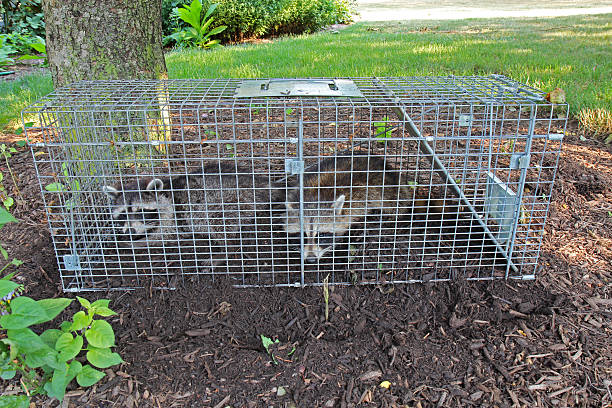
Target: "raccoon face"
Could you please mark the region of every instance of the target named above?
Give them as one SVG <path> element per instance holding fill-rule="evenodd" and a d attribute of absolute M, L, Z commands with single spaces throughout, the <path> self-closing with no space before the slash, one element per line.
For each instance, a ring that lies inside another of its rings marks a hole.
<path fill-rule="evenodd" d="M 342 236 L 347 232 L 350 226 L 350 218 L 343 209 L 345 202 L 345 195 L 341 194 L 334 202 L 312 202 L 303 204 L 304 220 L 304 232 L 305 236 L 304 245 L 304 260 L 311 263 L 317 262 L 323 258 L 340 241 Z M 290 234 L 300 234 L 300 230 L 299 207 L 294 202 L 286 201 L 286 207 L 287 211 L 286 232 Z"/>
<path fill-rule="evenodd" d="M 103 192 L 111 199 L 113 227 L 117 239 L 121 241 L 129 241 L 137 243 L 159 238 L 157 234 L 162 233 L 164 219 L 172 219 L 172 201 L 166 196 L 160 192 L 164 187 L 164 182 L 159 179 L 153 179 L 147 183 L 144 191 L 137 182 L 124 186 L 123 192 L 112 186 L 103 186 Z"/>

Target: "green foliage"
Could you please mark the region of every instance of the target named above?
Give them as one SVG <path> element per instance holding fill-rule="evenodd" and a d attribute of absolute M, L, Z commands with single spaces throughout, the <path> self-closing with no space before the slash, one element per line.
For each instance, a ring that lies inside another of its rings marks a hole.
<path fill-rule="evenodd" d="M 219 39 L 211 39 L 211 37 L 224 31 L 227 27 L 222 25 L 211 29 L 214 20 L 212 16 L 218 4 L 211 4 L 204 15 L 201 19 L 202 7 L 202 3 L 198 0 L 193 0 L 190 5 L 186 5 L 182 7 L 174 9 L 173 12 L 178 18 L 189 25 L 189 26 L 182 29 L 178 29 L 172 34 L 164 38 L 164 44 L 174 41 L 178 45 L 182 47 L 214 48 L 219 45 Z"/>
<path fill-rule="evenodd" d="M 11 167 L 8 159 L 12 157 L 12 154 L 17 153 L 17 149 L 13 147 L 9 146 L 5 144 L 0 144 L 0 155 L 4 158 L 8 170 L 12 179 L 15 189 L 22 200 L 23 198 L 19 189 L 17 183 L 16 179 Z M 8 195 L 7 191 L 5 187 L 2 183 L 4 176 L 1 172 L 0 175 L 0 200 L 6 209 L 10 211 L 10 207 L 14 204 L 14 199 Z"/>
<path fill-rule="evenodd" d="M 44 36 L 45 30 L 44 16 L 42 12 L 42 0 L 0 0 L 0 11 L 3 15 L 5 25 L 4 30 L 8 33 L 15 33 L 26 34 L 32 36 Z"/>
<path fill-rule="evenodd" d="M 0 72 L 4 71 L 1 67 L 14 64 L 14 59 L 10 57 L 12 54 L 16 53 L 16 49 L 6 41 L 6 35 L 0 35 Z"/>
<path fill-rule="evenodd" d="M 306 2 L 299 0 L 219 0 L 215 16 L 216 25 L 229 27 L 221 33 L 221 40 L 226 41 L 236 42 L 246 39 L 285 34 L 311 33 L 329 24 L 351 22 L 355 8 L 356 0 L 317 0 Z M 162 0 L 162 13 L 164 34 L 168 34 L 178 31 L 187 26 L 170 10 L 185 2 L 180 0 Z M 214 4 L 205 1 L 204 7 L 209 7 Z"/>
<path fill-rule="evenodd" d="M 19 296 L 21 286 L 11 280 L 9 275 L 0 280 L 0 296 L 3 300 L 3 315 L 0 320 L 0 378 L 7 380 L 21 373 L 21 383 L 29 397 L 40 393 L 62 400 L 68 385 L 75 377 L 78 384 L 83 387 L 91 386 L 104 377 L 105 373 L 99 370 L 124 362 L 119 355 L 110 349 L 115 346 L 115 336 L 111 325 L 104 320 L 95 319 L 96 316 L 108 317 L 116 314 L 108 307 L 110 300 L 101 299 L 91 303 L 85 299 L 76 297 L 84 309 L 75 313 L 71 319 L 60 323 L 59 329 L 51 328 L 38 335 L 29 326 L 50 322 L 72 303 L 72 299 L 62 298 L 35 300 L 25 296 Z M 0 408 L 6 400 L 0 397 Z M 85 357 L 80 356 L 85 351 Z"/>

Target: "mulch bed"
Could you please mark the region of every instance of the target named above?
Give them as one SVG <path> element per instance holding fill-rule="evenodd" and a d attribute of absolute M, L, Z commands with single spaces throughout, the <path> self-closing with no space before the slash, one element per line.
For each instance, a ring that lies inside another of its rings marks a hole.
<path fill-rule="evenodd" d="M 336 287 L 331 291 L 329 321 L 325 321 L 322 288 L 277 288 L 237 289 L 223 283 L 207 288 L 192 282 L 179 283 L 179 291 L 142 290 L 84 294 L 88 299 L 109 298 L 118 316 L 109 319 L 117 334 L 117 350 L 127 363 L 107 371 L 107 376 L 91 389 L 71 389 L 62 407 L 354 407 L 468 407 L 520 407 L 551 406 L 612 407 L 612 148 L 568 135 L 563 148 L 540 261 L 541 269 L 536 281 L 453 282 L 449 283 L 370 287 L 362 286 Z M 29 149 L 22 149 L 10 161 L 24 199 L 13 210 L 21 223 L 3 227 L 1 240 L 10 255 L 26 261 L 18 270 L 17 279 L 25 284 L 27 295 L 36 298 L 74 295 L 60 292 L 58 271 Z M 264 349 L 260 335 L 280 340 L 269 349 L 277 356 L 275 364 Z M 38 398 L 37 406 L 58 406 L 58 402 Z M 7 176 L 6 164 L 2 162 L 0 169 Z M 4 185 L 11 187 L 11 180 L 5 176 Z"/>

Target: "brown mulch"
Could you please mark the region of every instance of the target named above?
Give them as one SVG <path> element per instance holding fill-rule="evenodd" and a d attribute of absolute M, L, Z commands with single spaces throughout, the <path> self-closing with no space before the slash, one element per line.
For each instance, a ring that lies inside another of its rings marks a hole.
<path fill-rule="evenodd" d="M 117 350 L 127 363 L 109 370 L 105 378 L 90 389 L 73 388 L 62 406 L 71 407 L 402 407 L 611 407 L 612 399 L 612 148 L 569 135 L 564 143 L 540 261 L 541 268 L 536 281 L 465 282 L 371 287 L 335 287 L 330 296 L 330 321 L 325 321 L 321 288 L 279 288 L 237 289 L 221 284 L 207 289 L 187 281 L 176 291 L 143 290 L 84 294 L 89 298 L 110 298 L 118 316 L 110 319 L 117 335 Z M 58 271 L 30 152 L 24 148 L 10 160 L 24 198 L 13 211 L 22 223 L 3 227 L 1 241 L 10 254 L 25 261 L 18 271 L 18 279 L 26 285 L 26 294 L 34 298 L 74 295 L 60 292 Z M 262 346 L 261 334 L 280 342 L 270 347 L 277 360 L 275 365 Z M 57 402 L 38 399 L 37 406 L 58 406 Z M 6 163 L 0 163 L 0 170 L 7 176 Z M 5 176 L 4 185 L 10 187 L 11 181 Z"/>

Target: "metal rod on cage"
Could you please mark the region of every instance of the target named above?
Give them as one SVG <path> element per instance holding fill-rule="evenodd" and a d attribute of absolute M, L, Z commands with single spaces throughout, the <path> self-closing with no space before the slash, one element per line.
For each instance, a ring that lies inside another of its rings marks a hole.
<path fill-rule="evenodd" d="M 303 170 L 299 172 L 299 209 L 300 231 L 300 259 L 301 285 L 304 286 L 305 282 L 304 253 L 304 207 L 303 203 L 304 199 L 304 172 Z M 298 160 L 303 163 L 303 119 L 301 115 L 298 122 L 298 133 L 297 152 Z"/>
<path fill-rule="evenodd" d="M 516 235 L 521 214 L 521 210 L 524 191 L 524 187 L 526 180 L 528 166 L 521 166 L 520 173 L 519 183 L 517 187 L 517 201 L 518 205 L 516 207 L 512 229 L 512 232 L 510 237 L 509 254 L 514 250 Z M 524 155 L 528 158 L 530 157 L 532 141 L 532 136 L 535 130 L 535 125 L 537 114 L 537 106 L 531 106 L 530 114 L 531 114 L 528 133 L 526 138 Z M 509 264 L 506 268 L 505 278 L 507 279 L 509 275 Z"/>
<path fill-rule="evenodd" d="M 408 133 L 419 140 L 419 148 L 426 158 L 433 166 L 437 171 L 438 175 L 443 179 L 445 179 L 460 200 L 462 204 L 468 208 L 472 216 L 480 225 L 483 229 L 487 238 L 491 240 L 495 245 L 497 252 L 501 254 L 507 261 L 507 267 L 506 278 L 510 267 L 513 271 L 518 272 L 518 268 L 512 261 L 510 255 L 513 252 L 506 252 L 497 239 L 490 230 L 487 224 L 483 221 L 465 195 L 462 190 L 450 174 L 444 165 L 440 160 L 426 139 L 420 132 L 406 111 L 403 104 L 400 99 L 379 80 L 375 78 L 376 83 L 380 86 L 381 90 L 387 94 L 398 105 L 394 110 L 400 119 L 406 122 Z"/>

